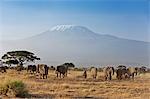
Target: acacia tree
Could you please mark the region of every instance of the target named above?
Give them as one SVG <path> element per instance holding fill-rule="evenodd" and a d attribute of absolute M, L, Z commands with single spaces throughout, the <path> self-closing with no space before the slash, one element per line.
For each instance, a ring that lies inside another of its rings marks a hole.
<path fill-rule="evenodd" d="M 72 63 L 66 63 L 62 64 L 70 67 L 74 67 L 76 66 Z"/>
<path fill-rule="evenodd" d="M 38 58 L 38 57 L 34 55 L 34 53 L 26 51 L 12 51 L 8 52 L 2 56 L 2 59 L 6 61 L 4 63 L 8 64 L 10 66 L 13 64 L 17 64 L 19 66 L 24 66 L 22 65 L 28 62 L 34 62 L 36 60 L 40 60 L 40 58 Z"/>

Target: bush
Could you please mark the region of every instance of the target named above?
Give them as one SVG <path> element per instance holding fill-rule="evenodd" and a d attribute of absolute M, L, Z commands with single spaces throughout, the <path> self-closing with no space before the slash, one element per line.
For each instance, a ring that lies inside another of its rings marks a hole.
<path fill-rule="evenodd" d="M 0 94 L 5 95 L 7 95 L 11 97 L 19 97 L 24 98 L 29 96 L 28 91 L 27 92 L 25 84 L 21 81 L 9 81 L 11 82 L 6 82 L 6 83 L 0 86 Z"/>

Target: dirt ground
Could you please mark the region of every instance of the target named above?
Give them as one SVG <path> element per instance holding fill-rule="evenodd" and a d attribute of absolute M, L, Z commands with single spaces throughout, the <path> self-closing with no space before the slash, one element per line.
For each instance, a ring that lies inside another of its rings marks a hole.
<path fill-rule="evenodd" d="M 85 79 L 81 77 L 83 71 L 69 71 L 68 76 L 67 78 L 56 78 L 56 75 L 54 71 L 49 71 L 48 79 L 40 79 L 35 75 L 28 74 L 27 71 L 23 71 L 19 73 L 14 70 L 8 70 L 7 73 L 0 73 L 0 83 L 1 83 L 5 80 L 21 80 L 25 83 L 30 95 L 31 95 L 31 98 L 42 98 L 69 99 L 117 99 L 150 99 L 150 73 L 143 74 L 139 75 L 136 76 L 134 80 L 130 79 L 131 80 L 122 80 L 120 81 L 116 79 L 115 75 L 113 76 L 113 80 L 111 81 L 104 81 L 103 73 L 98 71 L 98 75 L 97 79 L 92 79 L 89 72 L 88 73 L 88 77 L 89 78 Z M 11 97 L 6 97 L 0 96 L 2 98 L 9 98 Z"/>

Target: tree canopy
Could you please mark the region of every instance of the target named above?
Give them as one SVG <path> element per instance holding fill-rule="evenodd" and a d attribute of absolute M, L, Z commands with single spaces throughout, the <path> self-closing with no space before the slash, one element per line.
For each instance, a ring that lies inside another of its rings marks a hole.
<path fill-rule="evenodd" d="M 24 66 L 22 65 L 28 62 L 34 62 L 36 60 L 40 60 L 40 58 L 38 58 L 38 57 L 34 55 L 34 53 L 27 51 L 12 51 L 8 52 L 2 56 L 2 59 L 7 61 L 4 62 L 9 65 L 14 64 L 15 64 L 19 65 Z"/>
<path fill-rule="evenodd" d="M 72 63 L 66 63 L 62 64 L 70 67 L 74 67 L 76 66 Z"/>

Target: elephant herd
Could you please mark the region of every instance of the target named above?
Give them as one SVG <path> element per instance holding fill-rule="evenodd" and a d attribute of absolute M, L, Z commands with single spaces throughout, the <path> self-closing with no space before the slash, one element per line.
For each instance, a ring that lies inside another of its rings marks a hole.
<path fill-rule="evenodd" d="M 67 76 L 67 72 L 69 67 L 75 67 L 74 64 L 70 63 L 65 63 L 56 67 L 56 71 L 55 68 L 52 66 L 49 68 L 46 64 L 38 64 L 37 66 L 35 65 L 28 65 L 27 70 L 27 72 L 34 73 L 38 73 L 40 77 L 40 78 L 45 79 L 46 78 L 47 80 L 48 70 L 51 68 L 53 70 L 55 70 L 55 73 L 58 75 L 56 76 L 61 78 L 62 76 L 63 78 Z"/>
<path fill-rule="evenodd" d="M 103 67 L 103 71 L 105 79 L 106 80 L 111 80 L 112 78 L 112 74 L 113 76 L 115 71 L 114 67 L 105 67 L 104 69 Z M 96 79 L 98 74 L 98 69 L 94 67 L 91 67 L 90 72 L 91 75 L 93 79 Z M 83 73 L 83 77 L 86 78 L 87 78 L 87 73 L 86 69 Z"/>
<path fill-rule="evenodd" d="M 119 66 L 116 68 L 110 66 L 106 67 L 105 66 L 102 70 L 104 75 L 104 79 L 107 80 L 112 80 L 112 76 L 116 73 L 116 78 L 119 80 L 123 79 L 127 79 L 131 78 L 134 79 L 134 77 L 138 74 L 147 72 L 146 71 L 146 67 L 140 67 L 142 68 L 134 67 L 128 67 L 128 68 L 125 66 L 119 65 L 121 66 Z M 97 77 L 98 69 L 94 67 L 93 66 L 90 70 L 91 77 L 92 76 L 95 80 Z M 83 73 L 83 77 L 86 78 L 87 78 L 87 73 L 86 69 Z"/>
<path fill-rule="evenodd" d="M 128 67 L 128 68 L 125 66 L 119 65 L 121 66 L 116 67 L 116 68 L 108 66 L 109 67 L 105 67 L 102 69 L 104 76 L 105 80 L 112 80 L 112 76 L 116 73 L 116 78 L 119 80 L 123 79 L 127 79 L 131 78 L 134 79 L 134 76 L 138 74 L 138 73 L 142 73 L 146 72 L 146 67 L 140 67 L 142 68 L 134 67 Z M 55 67 L 49 67 L 45 64 L 38 64 L 37 66 L 35 65 L 28 65 L 26 69 L 28 73 L 29 73 L 29 72 L 33 74 L 34 73 L 38 74 L 40 78 L 45 79 L 47 79 L 48 74 L 48 70 L 51 68 L 54 70 L 55 70 L 55 72 L 57 76 L 58 77 L 62 78 L 67 77 L 67 74 L 68 70 L 70 67 L 73 68 L 75 67 L 75 65 L 71 63 L 65 63 L 61 65 L 60 65 L 55 68 Z M 96 79 L 98 74 L 98 68 L 94 67 L 91 67 L 90 69 L 90 73 L 93 79 Z M 7 68 L 3 66 L 0 66 L 0 72 L 4 73 L 4 71 L 5 73 Z M 82 77 L 87 78 L 87 70 L 85 70 L 84 69 Z"/>

